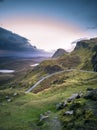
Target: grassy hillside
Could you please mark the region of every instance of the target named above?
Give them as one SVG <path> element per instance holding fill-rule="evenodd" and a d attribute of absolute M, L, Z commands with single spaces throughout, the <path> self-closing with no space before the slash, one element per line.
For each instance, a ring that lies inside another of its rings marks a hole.
<path fill-rule="evenodd" d="M 97 43 L 97 39 L 93 39 L 89 40 L 78 42 L 76 47 L 74 51 L 68 54 L 65 54 L 58 58 L 46 60 L 40 63 L 38 66 L 30 68 L 29 67 L 30 62 L 26 64 L 26 62 L 22 62 L 21 67 L 17 65 L 20 69 L 16 73 L 12 74 L 4 74 L 0 75 L 0 80 L 1 84 L 0 89 L 0 130 L 57 130 L 96 130 L 97 114 L 97 73 L 87 72 L 80 70 L 93 70 L 94 65 L 92 64 L 95 63 L 96 65 L 95 57 L 92 61 L 93 56 L 95 56 L 97 49 L 96 47 Z M 65 72 L 58 74 L 52 76 L 46 79 L 37 86 L 31 93 L 25 94 L 25 91 L 33 85 L 43 77 L 49 74 L 63 70 L 67 70 L 68 69 L 74 69 L 71 71 Z M 70 97 L 75 94 L 80 94 L 81 92 L 82 96 L 71 101 L 70 102 Z"/>
<path fill-rule="evenodd" d="M 0 129 L 5 130 L 12 130 L 10 129 L 19 130 L 36 130 L 34 129 L 41 130 L 51 130 L 56 127 L 55 125 L 57 119 L 57 122 L 60 122 L 60 126 L 58 126 L 58 129 L 61 130 L 66 130 L 68 129 L 63 126 L 67 123 L 66 122 L 64 118 L 63 120 L 62 113 L 67 110 L 63 109 L 58 111 L 56 105 L 59 103 L 64 101 L 73 94 L 76 93 L 80 92 L 85 93 L 87 88 L 89 87 L 93 88 L 97 88 L 96 84 L 97 80 L 97 75 L 96 73 L 92 73 L 82 72 L 73 71 L 68 73 L 66 72 L 61 75 L 59 74 L 54 77 L 52 77 L 41 83 L 41 88 L 46 87 L 46 84 L 49 83 L 49 87 L 44 89 L 36 94 L 31 93 L 27 94 L 24 94 L 24 91 L 20 89 L 14 89 L 16 88 L 10 89 L 0 90 L 1 99 L 0 108 Z M 48 118 L 41 121 L 40 120 L 40 114 L 43 114 L 49 111 L 49 113 L 50 113 Z M 88 101 L 86 100 L 82 98 L 83 99 L 79 99 L 82 103 Z M 8 103 L 7 96 L 12 100 L 9 102 Z M 81 116 L 80 119 L 81 120 L 83 119 L 83 116 Z M 69 118 L 71 117 L 68 117 L 68 124 L 70 120 Z M 16 97 L 15 95 L 14 97 L 14 93 L 17 93 Z M 70 105 L 71 104 L 69 104 L 68 108 L 65 109 L 68 109 Z M 76 123 L 77 119 L 77 117 L 75 120 Z M 81 121 L 80 121 L 80 123 L 84 123 Z M 55 120 L 55 124 L 54 122 Z"/>
<path fill-rule="evenodd" d="M 78 42 L 76 48 L 75 46 L 75 50 L 71 53 L 73 55 L 77 55 L 80 59 L 80 63 L 79 68 L 87 70 L 93 70 L 93 68 L 92 59 L 95 54 L 97 50 L 94 50 L 94 49 L 97 44 L 97 39 L 96 38 L 94 39 L 86 40 Z"/>
<path fill-rule="evenodd" d="M 61 56 L 57 58 L 50 60 L 46 62 L 46 61 L 42 63 L 43 68 L 44 67 L 48 65 L 56 64 L 61 66 L 62 68 L 66 69 L 71 68 L 75 68 L 87 70 L 94 70 L 94 64 L 96 64 L 96 59 L 97 58 L 93 59 L 94 55 L 96 58 L 95 54 L 97 54 L 97 38 L 94 38 L 94 39 L 79 41 L 81 42 L 77 42 L 76 46 L 73 52 L 69 53 L 66 54 L 65 52 L 64 55 Z"/>
<path fill-rule="evenodd" d="M 30 81 L 32 86 L 33 82 L 32 84 L 32 76 L 34 80 L 35 74 L 37 74 L 37 73 L 36 69 L 34 72 L 33 69 L 35 67 L 29 65 L 31 65 L 36 64 L 34 63 L 39 63 L 44 60 L 45 60 L 47 59 L 43 57 L 31 58 L 23 58 L 7 57 L 0 57 L 0 67 L 1 71 L 3 69 L 8 69 L 15 70 L 15 72 L 13 73 L 8 74 L 6 73 L 0 73 L 0 89 L 11 88 L 19 88 L 17 87 L 22 88 L 29 87 Z"/>

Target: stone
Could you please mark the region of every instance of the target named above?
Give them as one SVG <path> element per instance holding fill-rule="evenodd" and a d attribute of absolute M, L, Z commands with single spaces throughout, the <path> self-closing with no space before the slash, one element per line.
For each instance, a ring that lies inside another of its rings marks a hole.
<path fill-rule="evenodd" d="M 79 94 L 80 98 L 84 95 L 81 91 Z"/>
<path fill-rule="evenodd" d="M 92 91 L 93 89 L 94 88 L 89 88 L 91 87 L 87 88 L 87 91 Z"/>
<path fill-rule="evenodd" d="M 64 108 L 63 104 L 65 103 L 61 102 L 56 105 L 56 109 L 59 110 Z"/>
<path fill-rule="evenodd" d="M 7 102 L 11 102 L 12 100 L 11 99 L 7 99 Z"/>
<path fill-rule="evenodd" d="M 75 94 L 74 94 L 66 100 L 68 101 L 66 102 L 70 102 L 76 99 L 77 98 L 79 94 L 77 93 Z"/>
<path fill-rule="evenodd" d="M 14 93 L 13 96 L 17 96 L 17 93 Z"/>
<path fill-rule="evenodd" d="M 83 93 L 81 92 L 77 93 L 76 93 L 72 95 L 72 96 L 67 99 L 67 102 L 69 102 L 73 101 L 78 98 L 81 98 L 83 95 Z"/>
<path fill-rule="evenodd" d="M 66 110 L 65 115 L 73 115 L 74 111 L 72 110 L 71 111 L 67 111 Z"/>
<path fill-rule="evenodd" d="M 47 115 L 50 115 L 51 113 L 51 111 L 48 111 L 43 114 Z"/>
<path fill-rule="evenodd" d="M 40 114 L 40 121 L 44 121 L 43 120 L 48 118 L 50 116 L 46 115 Z"/>
<path fill-rule="evenodd" d="M 4 97 L 7 99 L 9 99 L 9 96 Z"/>
<path fill-rule="evenodd" d="M 90 91 L 87 91 L 86 96 L 85 94 L 84 98 L 89 99 L 96 101 L 97 101 L 97 89 L 94 89 Z"/>
<path fill-rule="evenodd" d="M 66 107 L 67 105 L 67 100 L 63 102 L 63 106 Z"/>

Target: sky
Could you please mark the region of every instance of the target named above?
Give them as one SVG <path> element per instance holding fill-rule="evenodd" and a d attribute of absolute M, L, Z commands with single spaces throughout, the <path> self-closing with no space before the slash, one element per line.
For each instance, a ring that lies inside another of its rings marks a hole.
<path fill-rule="evenodd" d="M 0 26 L 11 31 L 27 38 L 31 44 L 36 46 L 37 48 L 47 50 L 45 51 L 50 51 L 55 50 L 59 48 L 62 48 L 66 50 L 71 50 L 73 47 L 72 42 L 77 40 L 78 39 L 96 37 L 97 35 L 97 0 L 0 0 Z"/>

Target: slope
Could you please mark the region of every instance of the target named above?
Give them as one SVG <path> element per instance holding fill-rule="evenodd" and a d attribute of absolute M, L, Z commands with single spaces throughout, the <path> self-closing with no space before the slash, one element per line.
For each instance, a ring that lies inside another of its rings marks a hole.
<path fill-rule="evenodd" d="M 76 43 L 76 46 L 74 50 L 70 53 L 65 53 L 61 56 L 55 59 L 50 59 L 52 60 L 42 62 L 41 64 L 44 68 L 53 64 L 54 65 L 56 65 L 57 63 L 57 65 L 62 67 L 63 69 L 74 68 L 88 70 L 95 70 L 96 72 L 97 66 L 97 38 L 92 38 L 94 39 L 84 40 L 80 41 Z"/>
<path fill-rule="evenodd" d="M 10 129 L 19 130 L 36 130 L 34 129 L 41 130 L 55 130 L 53 129 L 57 127 L 59 130 L 77 130 L 81 129 L 86 130 L 96 130 L 97 115 L 95 114 L 95 110 L 97 113 L 97 96 L 96 91 L 97 87 L 96 82 L 97 84 L 97 72 L 93 73 L 85 71 L 81 71 L 78 69 L 93 70 L 92 61 L 92 56 L 95 63 L 96 48 L 96 39 L 91 39 L 89 40 L 81 41 L 81 43 L 78 42 L 76 47 L 74 51 L 73 52 L 69 54 L 65 54 L 62 56 L 56 59 L 52 59 L 41 62 L 40 64 L 32 69 L 29 70 L 20 80 L 8 85 L 9 86 L 5 88 L 7 89 L 0 90 L 0 125 L 0 129 L 6 130 Z M 39 84 L 32 92 L 32 93 L 25 94 L 25 91 L 34 84 L 40 79 L 48 74 L 54 73 L 54 72 L 63 70 L 69 68 L 67 69 L 73 68 L 77 68 L 75 69 L 71 69 L 72 71 L 61 73 L 48 78 Z M 70 101 L 70 97 L 75 94 L 75 95 L 80 93 L 83 95 L 81 98 L 75 99 L 72 101 Z M 68 102 L 66 107 L 62 105 L 66 102 L 68 98 L 70 102 Z M 86 98 L 83 98 L 89 94 L 90 92 L 90 94 L 89 98 L 85 99 Z M 88 89 L 89 93 L 86 92 Z M 91 97 L 91 92 L 93 93 Z M 44 119 L 42 118 L 45 117 Z M 58 123 L 57 125 L 55 124 Z"/>

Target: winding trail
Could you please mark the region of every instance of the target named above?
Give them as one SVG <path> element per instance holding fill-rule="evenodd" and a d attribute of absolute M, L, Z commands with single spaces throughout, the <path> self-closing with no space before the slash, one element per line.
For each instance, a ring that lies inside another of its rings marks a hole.
<path fill-rule="evenodd" d="M 71 71 L 78 71 L 82 72 L 93 73 L 97 74 L 97 72 L 84 70 L 80 70 L 72 69 L 68 69 L 70 70 L 65 70 L 53 73 L 48 75 L 44 77 L 41 77 L 43 78 L 38 81 L 26 91 L 25 92 L 25 93 L 29 93 L 30 92 L 43 81 L 46 79 L 55 75 L 58 74 Z"/>

